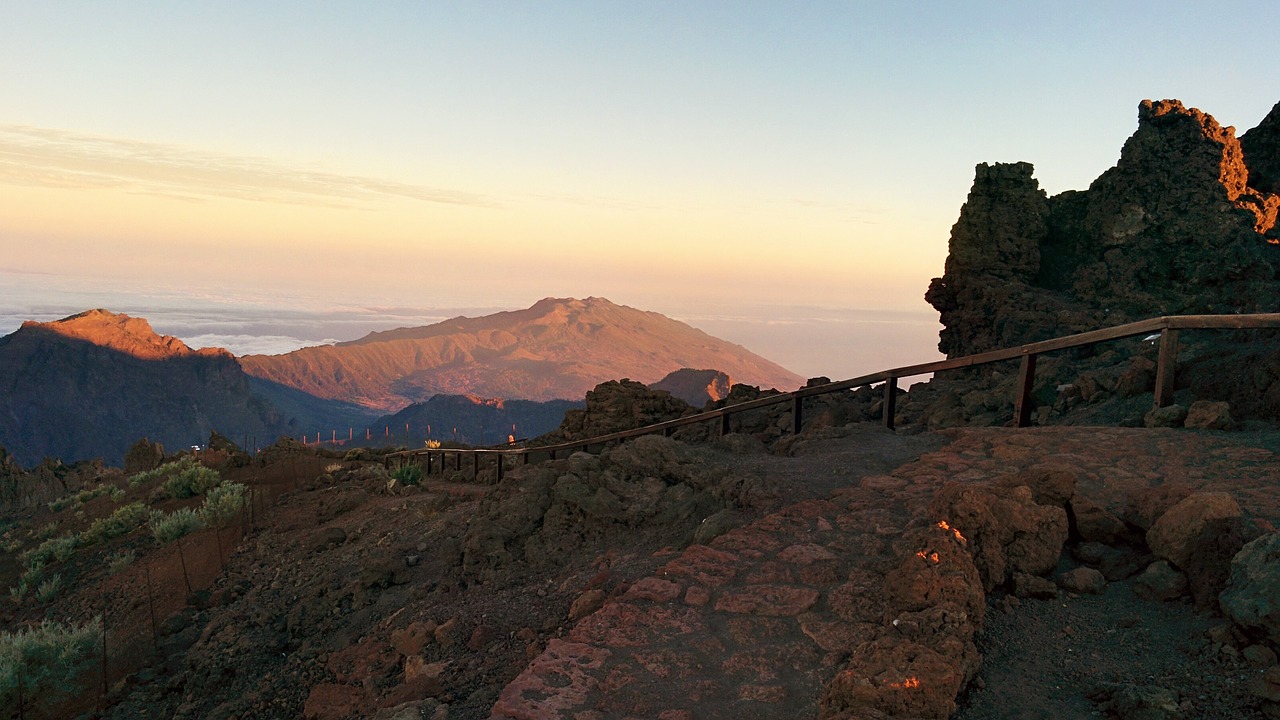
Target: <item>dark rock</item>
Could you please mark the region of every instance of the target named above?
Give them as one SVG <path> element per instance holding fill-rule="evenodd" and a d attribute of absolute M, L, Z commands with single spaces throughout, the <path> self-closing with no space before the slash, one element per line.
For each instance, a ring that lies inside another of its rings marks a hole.
<path fill-rule="evenodd" d="M 1151 428 L 1181 427 L 1188 413 L 1186 408 L 1178 404 L 1172 404 L 1167 406 L 1154 408 L 1145 414 L 1143 420 L 1145 426 Z"/>
<path fill-rule="evenodd" d="M 1100 594 L 1105 591 L 1107 582 L 1103 574 L 1094 568 L 1081 567 L 1059 574 L 1057 584 L 1067 591 L 1082 594 Z"/>
<path fill-rule="evenodd" d="M 1186 594 L 1188 586 L 1186 576 L 1172 567 L 1167 561 L 1161 560 L 1149 566 L 1144 572 L 1133 579 L 1132 586 L 1135 594 L 1145 599 L 1156 601 L 1166 601 L 1175 599 Z"/>
<path fill-rule="evenodd" d="M 1058 597 L 1058 586 L 1052 581 L 1046 578 L 1025 573 L 1012 573 L 1012 591 L 1015 596 L 1020 598 L 1051 599 Z"/>
<path fill-rule="evenodd" d="M 1280 643 L 1280 533 L 1273 533 L 1254 540 L 1248 544 L 1232 559 L 1228 585 L 1219 597 L 1222 613 L 1239 625 L 1265 634 L 1273 643 Z"/>
<path fill-rule="evenodd" d="M 652 390 L 664 391 L 696 408 L 702 408 L 709 402 L 723 399 L 728 396 L 732 385 L 729 375 L 718 370 L 700 370 L 688 368 L 682 368 L 670 373 L 660 380 L 647 386 Z"/>
<path fill-rule="evenodd" d="M 1230 406 L 1229 402 L 1197 400 L 1188 409 L 1183 425 L 1188 428 L 1224 430 L 1230 428 L 1233 423 L 1230 412 Z"/>
<path fill-rule="evenodd" d="M 1146 537 L 1148 545 L 1156 556 L 1167 560 L 1180 568 L 1185 569 L 1193 551 L 1205 533 L 1206 526 L 1214 521 L 1240 517 L 1243 513 L 1237 502 L 1230 494 L 1223 492 L 1201 492 L 1190 495 L 1166 511 L 1148 531 Z"/>

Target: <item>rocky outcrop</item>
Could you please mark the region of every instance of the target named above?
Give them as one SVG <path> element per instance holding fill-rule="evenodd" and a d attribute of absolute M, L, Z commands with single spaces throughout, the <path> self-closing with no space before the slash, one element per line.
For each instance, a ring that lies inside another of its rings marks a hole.
<path fill-rule="evenodd" d="M 1277 103 L 1259 125 L 1240 136 L 1240 142 L 1248 172 L 1248 186 L 1264 192 L 1280 194 L 1280 103 Z"/>
<path fill-rule="evenodd" d="M 437 395 L 424 402 L 415 403 L 397 412 L 372 421 L 372 428 L 402 428 L 407 424 L 425 440 L 453 441 L 477 446 L 501 444 L 513 439 L 524 439 L 538 436 L 554 430 L 561 424 L 567 411 L 582 408 L 583 401 L 555 400 L 548 401 L 506 400 L 495 398 L 482 398 L 472 395 Z"/>
<path fill-rule="evenodd" d="M 1221 611 L 1237 624 L 1268 638 L 1275 643 L 1280 643 L 1280 534 L 1272 533 L 1250 542 L 1232 560 L 1227 588 L 1220 595 Z"/>
<path fill-rule="evenodd" d="M 1270 178 L 1277 153 L 1275 110 L 1257 130 L 1248 133 L 1248 158 L 1260 167 L 1255 174 L 1246 166 L 1246 154 L 1232 127 L 1223 127 L 1210 116 L 1175 100 L 1145 101 L 1139 107 L 1139 128 L 1124 145 L 1119 162 L 1083 191 L 1069 191 L 1050 198 L 1039 188 L 1028 163 L 978 165 L 972 190 L 952 231 L 945 274 L 931 283 L 926 299 L 939 310 L 944 327 L 938 347 L 952 357 L 1162 314 L 1274 310 L 1280 295 L 1275 279 L 1280 260 L 1276 219 L 1280 202 Z"/>
<path fill-rule="evenodd" d="M 657 382 L 649 385 L 649 389 L 665 391 L 696 408 L 701 408 L 709 402 L 721 400 L 728 396 L 732 383 L 729 375 L 718 370 L 706 369 L 702 370 L 687 368 L 682 368 L 669 374 Z"/>
<path fill-rule="evenodd" d="M 627 379 L 603 382 L 585 395 L 585 407 L 566 411 L 559 428 L 537 439 L 537 445 L 585 439 L 673 419 L 695 412 L 689 404 L 665 391 L 652 390 L 640 383 Z"/>

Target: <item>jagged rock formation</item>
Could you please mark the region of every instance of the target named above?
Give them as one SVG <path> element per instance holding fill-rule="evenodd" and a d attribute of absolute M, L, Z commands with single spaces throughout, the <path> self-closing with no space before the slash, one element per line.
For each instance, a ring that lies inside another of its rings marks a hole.
<path fill-rule="evenodd" d="M 944 276 L 933 279 L 925 298 L 940 312 L 943 325 L 939 348 L 952 357 L 1163 314 L 1270 311 L 1280 305 L 1280 285 L 1275 282 L 1280 263 L 1279 198 L 1274 192 L 1274 166 L 1278 155 L 1276 110 L 1248 138 L 1248 157 L 1259 166 L 1255 173 L 1246 166 L 1246 152 L 1230 128 L 1176 100 L 1145 101 L 1139 106 L 1139 128 L 1124 145 L 1119 162 L 1083 191 L 1069 191 L 1049 198 L 1040 188 L 1028 163 L 978 165 L 973 188 L 952 231 Z"/>
<path fill-rule="evenodd" d="M 650 389 L 665 391 L 696 408 L 701 408 L 709 402 L 721 400 L 728 396 L 732 383 L 729 374 L 716 370 L 700 370 L 688 368 L 682 368 L 669 374 L 657 382 L 649 385 Z"/>
<path fill-rule="evenodd" d="M 625 376 L 648 384 L 682 367 L 716 367 L 744 381 L 788 390 L 799 386 L 804 379 L 740 346 L 719 339 L 657 313 L 617 305 L 603 298 L 571 299 L 546 298 L 527 309 L 475 318 L 459 317 L 429 326 L 373 333 L 358 341 L 303 349 L 281 356 L 246 356 L 240 362 L 249 374 L 324 398 L 344 400 L 388 413 L 438 394 L 461 394 L 529 400 L 578 399 L 600 382 Z"/>
<path fill-rule="evenodd" d="M 665 391 L 651 389 L 638 382 L 624 379 L 604 382 L 585 394 L 585 407 L 567 411 L 559 428 L 537 439 L 537 444 L 549 444 L 590 438 L 678 418 L 696 411 L 685 402 Z"/>
<path fill-rule="evenodd" d="M 1280 103 L 1276 104 L 1260 124 L 1240 137 L 1240 142 L 1248 172 L 1248 186 L 1266 192 L 1280 194 Z"/>

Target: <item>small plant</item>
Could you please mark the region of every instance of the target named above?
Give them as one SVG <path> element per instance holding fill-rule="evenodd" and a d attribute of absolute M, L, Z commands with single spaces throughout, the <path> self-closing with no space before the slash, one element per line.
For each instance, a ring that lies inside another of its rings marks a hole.
<path fill-rule="evenodd" d="M 60 574 L 54 574 L 38 585 L 36 591 L 36 598 L 38 602 L 43 603 L 51 602 L 60 592 L 62 588 L 62 580 Z"/>
<path fill-rule="evenodd" d="M 423 470 L 420 464 L 414 463 L 407 463 L 394 469 L 391 474 L 393 479 L 403 485 L 420 485 L 423 475 Z"/>
<path fill-rule="evenodd" d="M 51 512 L 59 512 L 77 501 L 76 495 L 69 495 L 50 501 L 47 506 Z"/>
<path fill-rule="evenodd" d="M 223 480 L 217 471 L 198 464 L 193 465 L 166 480 L 163 486 L 166 492 L 172 497 L 180 499 L 202 495 L 220 484 Z"/>
<path fill-rule="evenodd" d="M 29 566 L 35 565 L 44 566 L 52 560 L 64 562 L 74 554 L 78 541 L 77 535 L 73 532 L 71 535 L 56 537 L 45 541 L 37 547 L 23 554 L 23 558 Z"/>
<path fill-rule="evenodd" d="M 123 571 L 136 560 L 136 553 L 130 550 L 117 550 L 107 559 L 107 565 L 109 574 L 116 575 Z"/>
<path fill-rule="evenodd" d="M 10 595 L 15 605 L 21 606 L 29 589 L 29 586 L 25 580 L 20 580 L 18 584 L 10 588 Z"/>
<path fill-rule="evenodd" d="M 112 486 L 108 494 L 113 503 L 120 503 L 126 496 L 126 491 L 122 488 L 116 486 Z"/>
<path fill-rule="evenodd" d="M 238 483 L 223 483 L 209 491 L 199 511 L 204 523 L 208 525 L 221 525 L 241 512 L 245 501 L 245 486 Z"/>
<path fill-rule="evenodd" d="M 331 463 L 326 466 L 324 470 L 324 474 L 330 474 L 330 475 L 343 469 L 344 465 L 341 463 Z"/>
<path fill-rule="evenodd" d="M 37 529 L 35 533 L 35 537 L 42 540 L 53 537 L 57 533 L 58 525 L 58 521 L 53 521 Z"/>
<path fill-rule="evenodd" d="M 202 529 L 204 525 L 201 515 L 198 511 L 190 508 L 182 508 L 170 514 L 157 511 L 152 514 L 149 523 L 152 533 L 161 544 L 166 544 L 183 536 Z"/>
<path fill-rule="evenodd" d="M 189 457 L 184 457 L 179 460 L 166 463 L 150 470 L 137 473 L 129 477 L 127 482 L 132 489 L 141 485 L 170 477 L 197 465 L 194 459 Z"/>
<path fill-rule="evenodd" d="M 147 522 L 150 516 L 150 512 L 142 502 L 135 502 L 117 508 L 109 517 L 96 519 L 80 536 L 80 546 L 84 547 L 109 540 L 127 534 Z"/>
<path fill-rule="evenodd" d="M 12 632 L 0 630 L 0 706 L 21 715 L 23 710 L 19 705 L 20 692 L 26 703 L 30 698 L 48 697 L 71 692 L 75 685 L 73 681 L 95 658 L 100 647 L 101 625 L 98 618 L 81 627 L 47 621 L 33 628 Z"/>

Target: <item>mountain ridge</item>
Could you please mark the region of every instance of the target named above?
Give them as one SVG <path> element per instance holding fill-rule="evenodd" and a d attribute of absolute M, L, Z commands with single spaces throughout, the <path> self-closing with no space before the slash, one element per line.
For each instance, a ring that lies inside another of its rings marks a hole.
<path fill-rule="evenodd" d="M 370 333 L 361 339 L 331 346 L 305 348 L 281 355 L 247 355 L 239 359 L 248 374 L 302 390 L 319 397 L 346 400 L 390 413 L 436 394 L 463 394 L 531 400 L 578 399 L 602 381 L 626 377 L 650 384 L 683 367 L 715 367 L 743 383 L 790 389 L 804 383 L 801 377 L 743 348 L 656 312 L 639 310 L 600 298 L 545 298 L 528 308 L 472 318 L 460 317 L 425 326 Z"/>

